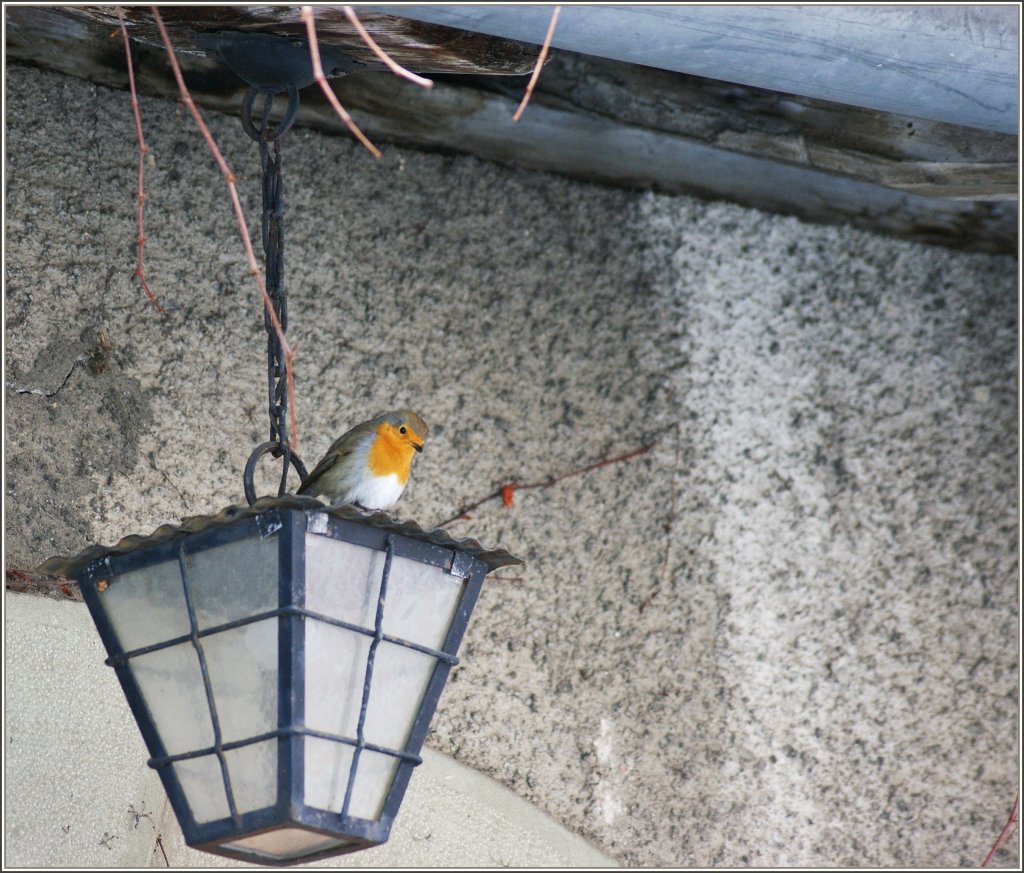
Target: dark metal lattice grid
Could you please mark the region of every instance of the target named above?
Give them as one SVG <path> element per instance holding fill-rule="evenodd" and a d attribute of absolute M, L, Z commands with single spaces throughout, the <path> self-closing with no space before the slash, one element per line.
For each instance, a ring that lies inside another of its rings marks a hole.
<path fill-rule="evenodd" d="M 385 842 L 414 767 L 421 763 L 419 752 L 460 643 L 487 570 L 485 563 L 467 554 L 431 545 L 352 521 L 332 518 L 324 525 L 324 516 L 292 510 L 251 516 L 239 522 L 136 552 L 103 558 L 83 570 L 79 578 L 83 594 L 109 655 L 106 663 L 114 668 L 152 756 L 148 764 L 158 771 L 189 845 L 233 858 L 267 864 L 289 865 L 357 850 Z M 209 677 L 202 641 L 213 635 L 270 618 L 278 619 L 278 729 L 227 743 L 222 740 L 214 689 Z M 278 533 L 278 607 L 201 630 L 198 625 L 192 586 L 184 559 L 188 555 L 249 538 L 263 538 Z M 304 621 L 321 621 L 371 638 L 356 737 L 349 737 L 311 729 L 304 724 L 304 668 L 306 655 Z M 212 746 L 169 756 L 130 665 L 133 658 L 190 641 L 198 660 L 215 740 Z M 311 611 L 305 607 L 305 535 L 308 531 L 386 553 L 373 629 Z M 111 578 L 173 559 L 178 562 L 190 633 L 124 652 L 101 600 Z M 445 569 L 466 581 L 443 648 L 437 650 L 382 633 L 391 561 L 396 555 Z M 373 677 L 373 660 L 382 640 L 435 658 L 435 666 L 404 748 L 392 749 L 367 742 L 363 732 Z M 224 753 L 275 738 L 278 742 L 277 803 L 272 807 L 239 814 Z M 309 806 L 304 799 L 305 738 L 313 738 L 351 746 L 354 750 L 340 814 Z M 218 760 L 231 816 L 211 822 L 197 823 L 172 763 L 213 755 Z M 378 821 L 350 816 L 348 812 L 361 754 L 364 750 L 394 757 L 399 763 Z M 280 826 L 298 826 L 339 840 L 326 849 L 286 860 L 226 847 L 221 844 L 271 831 Z"/>

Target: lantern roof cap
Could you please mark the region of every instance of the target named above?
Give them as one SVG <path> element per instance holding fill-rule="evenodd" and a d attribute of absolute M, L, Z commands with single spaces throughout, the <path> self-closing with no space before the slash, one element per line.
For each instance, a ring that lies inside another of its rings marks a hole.
<path fill-rule="evenodd" d="M 73 556 L 53 556 L 39 566 L 37 573 L 73 578 L 88 565 L 107 557 L 121 555 L 139 549 L 162 544 L 265 512 L 277 510 L 298 510 L 308 514 L 321 513 L 337 518 L 361 523 L 416 540 L 468 554 L 484 563 L 489 571 L 524 562 L 503 548 L 487 549 L 474 539 L 455 539 L 442 529 L 425 530 L 412 520 L 400 520 L 384 511 L 367 512 L 350 505 L 330 506 L 310 496 L 287 495 L 280 497 L 262 497 L 250 506 L 231 505 L 214 515 L 198 515 L 185 518 L 179 525 L 163 524 L 148 536 L 128 535 L 112 546 L 93 545 Z"/>

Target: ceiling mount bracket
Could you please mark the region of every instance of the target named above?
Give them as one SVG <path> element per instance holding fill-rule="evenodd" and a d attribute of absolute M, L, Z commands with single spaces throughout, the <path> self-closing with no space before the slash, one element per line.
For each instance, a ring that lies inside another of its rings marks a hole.
<path fill-rule="evenodd" d="M 259 90 L 276 92 L 287 91 L 291 88 L 302 89 L 315 81 L 307 38 L 301 36 L 283 37 L 270 34 L 235 31 L 197 33 L 195 41 L 198 46 L 217 57 L 242 79 Z M 364 67 L 344 52 L 334 47 L 320 45 L 320 52 L 323 69 L 329 78 L 344 75 Z"/>

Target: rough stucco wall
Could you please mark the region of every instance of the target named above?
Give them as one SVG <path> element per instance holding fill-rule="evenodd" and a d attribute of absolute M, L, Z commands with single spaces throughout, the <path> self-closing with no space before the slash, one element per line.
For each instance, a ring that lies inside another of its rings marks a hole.
<path fill-rule="evenodd" d="M 976 865 L 1002 826 L 1016 790 L 1016 264 L 1013 259 L 957 254 L 716 204 L 605 189 L 462 158 L 389 148 L 377 164 L 347 141 L 296 131 L 287 141 L 288 269 L 303 456 L 310 465 L 343 429 L 383 408 L 411 404 L 433 428 L 399 513 L 429 526 L 510 479 L 528 483 L 655 441 L 650 454 L 481 508 L 451 530 L 510 547 L 529 561 L 519 580 L 487 583 L 427 743 L 491 775 L 629 865 Z M 220 179 L 185 111 L 164 101 L 142 101 L 149 146 L 147 275 L 173 316 L 158 317 L 133 283 L 135 142 L 127 97 L 49 73 L 8 69 L 6 557 L 16 568 L 241 500 L 240 471 L 252 446 L 265 439 L 263 321 Z M 251 219 L 257 218 L 256 152 L 235 120 L 214 116 L 209 121 L 236 173 Z M 1015 846 L 997 860 L 1016 866 Z"/>

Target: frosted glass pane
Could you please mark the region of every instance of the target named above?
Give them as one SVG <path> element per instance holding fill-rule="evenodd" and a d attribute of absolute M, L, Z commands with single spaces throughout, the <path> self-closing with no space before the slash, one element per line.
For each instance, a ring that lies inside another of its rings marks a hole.
<path fill-rule="evenodd" d="M 364 741 L 400 751 L 405 749 L 409 734 L 437 662 L 433 657 L 410 649 L 382 641 L 376 649 L 370 696 L 364 728 Z"/>
<path fill-rule="evenodd" d="M 185 563 L 189 578 L 198 626 L 201 630 L 277 608 L 279 604 L 279 572 L 278 555 L 279 535 L 275 534 L 262 540 L 254 537 L 186 555 Z"/>
<path fill-rule="evenodd" d="M 313 619 L 307 619 L 306 626 L 305 722 L 308 728 L 355 739 L 362 699 L 366 661 L 371 638 L 365 635 L 333 626 Z"/>
<path fill-rule="evenodd" d="M 393 557 L 386 596 L 382 630 L 386 634 L 438 650 L 442 648 L 460 600 L 465 581 L 440 568 L 399 557 Z"/>
<path fill-rule="evenodd" d="M 230 813 L 223 784 L 222 771 L 217 756 L 211 755 L 176 762 L 172 766 L 178 777 L 195 819 L 200 824 L 229 817 Z"/>
<path fill-rule="evenodd" d="M 309 610 L 373 630 L 374 626 L 385 553 L 311 533 L 306 533 L 306 606 Z"/>
<path fill-rule="evenodd" d="M 113 577 L 104 591 L 99 593 L 99 600 L 106 612 L 124 652 L 183 636 L 191 632 L 178 562 L 173 560 Z"/>
<path fill-rule="evenodd" d="M 221 632 L 201 638 L 224 743 L 244 739 L 274 730 L 278 727 L 278 619 L 273 618 Z"/>
<path fill-rule="evenodd" d="M 305 757 L 304 784 L 304 798 L 307 805 L 320 809 L 336 813 L 341 812 L 354 750 L 354 746 L 306 736 L 304 741 Z"/>
<path fill-rule="evenodd" d="M 305 741 L 305 800 L 308 805 L 335 813 L 341 813 L 347 788 L 354 748 L 345 744 L 307 737 Z M 365 750 L 361 753 L 349 809 L 349 816 L 378 821 L 400 763 L 397 758 Z"/>
<path fill-rule="evenodd" d="M 277 767 L 278 759 L 278 740 L 269 740 L 225 752 L 225 758 L 228 766 L 232 789 L 237 809 L 241 814 L 273 806 L 277 801 L 278 777 Z"/>
<path fill-rule="evenodd" d="M 355 783 L 349 809 L 349 815 L 363 819 L 378 820 L 396 774 L 399 761 L 394 757 L 364 750 L 359 758 Z"/>
<path fill-rule="evenodd" d="M 287 827 L 243 839 L 222 844 L 224 848 L 256 854 L 270 859 L 292 859 L 315 853 L 357 844 L 355 840 L 343 839 L 295 827 Z"/>
<path fill-rule="evenodd" d="M 199 750 L 213 745 L 213 732 L 198 659 L 192 644 L 188 642 L 132 658 L 128 663 L 169 755 Z"/>
<path fill-rule="evenodd" d="M 311 610 L 370 629 L 374 627 L 385 553 L 311 533 L 306 534 L 306 605 Z M 436 649 L 442 648 L 459 603 L 466 581 L 440 568 L 397 556 L 392 559 L 382 627 L 384 633 Z"/>

